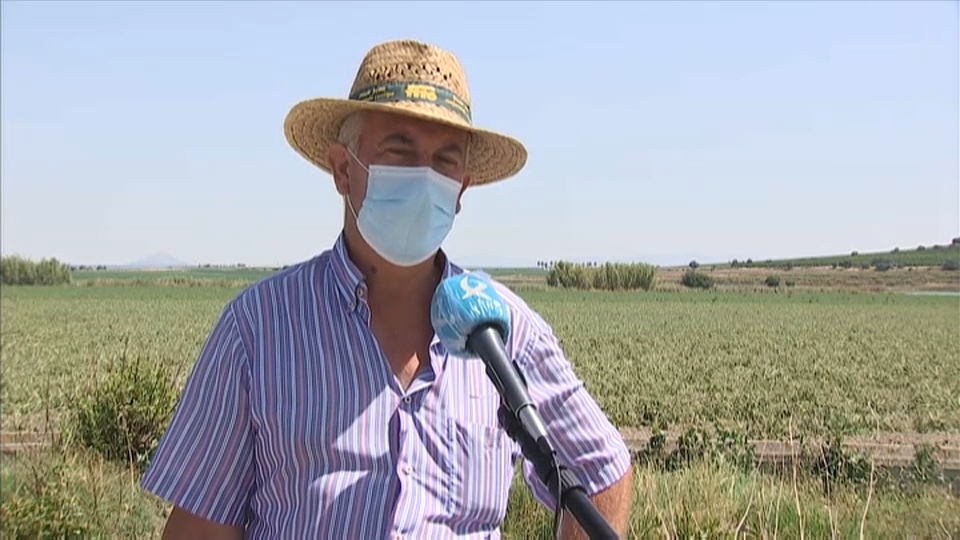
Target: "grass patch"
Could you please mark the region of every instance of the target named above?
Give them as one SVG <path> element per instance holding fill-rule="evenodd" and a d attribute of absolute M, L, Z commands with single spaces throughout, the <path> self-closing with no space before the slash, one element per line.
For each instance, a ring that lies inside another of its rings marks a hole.
<path fill-rule="evenodd" d="M 939 538 L 960 533 L 960 501 L 942 486 L 920 485 L 907 489 L 844 485 L 825 495 L 817 478 L 801 475 L 795 480 L 791 476 L 763 474 L 757 471 L 746 471 L 728 463 L 712 461 L 698 461 L 671 473 L 652 467 L 640 467 L 635 470 L 634 501 L 627 538 L 731 538 L 741 535 L 750 538 L 860 538 L 861 526 L 865 538 Z M 551 540 L 552 514 L 532 498 L 522 479 L 518 477 L 511 492 L 510 509 L 504 525 L 504 538 Z"/>

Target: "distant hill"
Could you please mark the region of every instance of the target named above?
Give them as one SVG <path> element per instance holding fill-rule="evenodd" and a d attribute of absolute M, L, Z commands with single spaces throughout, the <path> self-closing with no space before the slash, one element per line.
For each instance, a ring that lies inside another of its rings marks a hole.
<path fill-rule="evenodd" d="M 773 260 L 739 260 L 715 266 L 745 266 L 763 268 L 805 267 L 818 267 L 829 266 L 852 267 L 873 266 L 875 262 L 881 260 L 890 261 L 893 265 L 902 267 L 921 266 L 941 266 L 948 261 L 960 259 L 960 239 L 954 239 L 953 243 L 924 246 L 920 246 L 910 249 L 893 248 L 889 251 L 862 253 L 853 250 L 850 254 Z"/>
<path fill-rule="evenodd" d="M 190 267 L 194 266 L 166 253 L 160 252 L 145 258 L 116 268 L 135 269 L 159 269 L 182 268 Z"/>

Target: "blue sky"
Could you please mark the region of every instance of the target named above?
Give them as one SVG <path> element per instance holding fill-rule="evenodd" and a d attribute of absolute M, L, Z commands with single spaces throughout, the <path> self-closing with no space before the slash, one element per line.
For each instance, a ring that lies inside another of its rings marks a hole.
<path fill-rule="evenodd" d="M 52 256 L 77 264 L 123 264 L 162 250 L 190 263 L 287 264 L 327 250 L 340 229 L 343 209 L 330 177 L 296 155 L 283 139 L 282 122 L 291 105 L 310 96 L 346 95 L 362 55 L 376 42 L 398 38 L 419 38 L 453 50 L 468 71 L 476 124 L 517 135 L 531 152 L 526 170 L 509 181 L 469 191 L 446 248 L 463 265 L 531 265 L 542 259 L 637 260 L 662 264 L 878 250 L 946 242 L 960 233 L 958 177 L 958 2 L 700 2 L 524 3 L 140 2 L 17 2 L 2 3 L 2 251 L 36 258 Z"/>

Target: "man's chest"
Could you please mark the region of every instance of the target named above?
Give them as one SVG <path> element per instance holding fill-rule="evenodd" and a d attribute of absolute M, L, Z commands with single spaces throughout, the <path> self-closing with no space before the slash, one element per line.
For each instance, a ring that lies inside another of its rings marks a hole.
<path fill-rule="evenodd" d="M 257 436 L 257 462 L 261 484 L 299 500 L 305 507 L 350 521 L 360 514 L 359 503 L 411 509 L 435 519 L 477 519 L 500 522 L 512 478 L 515 447 L 496 421 L 499 397 L 486 376 L 482 362 L 432 356 L 431 369 L 422 371 L 405 390 L 398 383 L 372 335 L 355 332 L 323 333 L 296 346 L 270 347 L 279 354 L 256 359 L 251 375 L 251 404 Z"/>

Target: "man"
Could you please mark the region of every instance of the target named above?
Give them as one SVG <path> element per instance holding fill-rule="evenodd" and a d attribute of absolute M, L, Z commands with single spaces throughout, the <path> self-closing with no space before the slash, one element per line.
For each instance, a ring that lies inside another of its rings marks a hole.
<path fill-rule="evenodd" d="M 332 249 L 248 287 L 227 305 L 202 349 L 175 414 L 141 485 L 174 504 L 163 538 L 428 538 L 499 538 L 519 449 L 498 423 L 499 397 L 480 363 L 450 356 L 435 335 L 428 315 L 432 297 L 441 279 L 462 272 L 440 249 L 467 188 L 514 176 L 526 162 L 526 149 L 512 138 L 472 126 L 469 94 L 460 62 L 447 51 L 415 41 L 394 41 L 372 47 L 362 62 L 348 99 L 314 99 L 294 105 L 285 122 L 286 139 L 299 154 L 332 176 L 338 193 L 344 198 L 344 226 Z M 572 469 L 615 529 L 624 535 L 632 494 L 630 460 L 622 439 L 574 374 L 548 324 L 511 291 L 496 282 L 497 289 L 509 305 L 514 326 L 506 349 L 524 373 L 532 396 L 553 435 L 560 459 Z M 550 508 L 550 495 L 524 460 L 524 476 L 538 499 Z M 572 516 L 564 518 L 563 538 L 586 538 Z"/>

